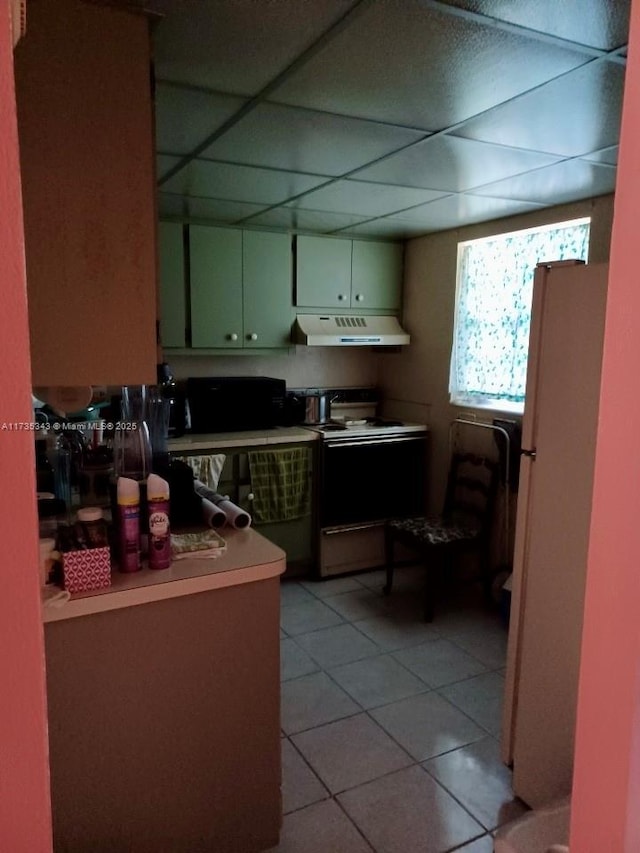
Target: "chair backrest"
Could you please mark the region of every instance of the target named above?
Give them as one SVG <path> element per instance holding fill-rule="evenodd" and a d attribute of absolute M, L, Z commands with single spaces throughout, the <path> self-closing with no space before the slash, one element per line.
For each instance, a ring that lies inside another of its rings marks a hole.
<path fill-rule="evenodd" d="M 469 453 L 454 453 L 452 456 L 443 511 L 443 517 L 447 522 L 471 526 L 478 530 L 481 536 L 489 536 L 499 481 L 499 466 L 497 462 L 482 456 Z"/>

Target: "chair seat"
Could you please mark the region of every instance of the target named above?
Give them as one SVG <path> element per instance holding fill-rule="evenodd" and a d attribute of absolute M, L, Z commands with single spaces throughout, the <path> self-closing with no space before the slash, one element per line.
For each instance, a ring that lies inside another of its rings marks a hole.
<path fill-rule="evenodd" d="M 388 528 L 393 532 L 402 534 L 404 538 L 409 538 L 421 545 L 439 545 L 452 543 L 465 540 L 470 541 L 475 539 L 479 536 L 480 528 L 448 521 L 439 517 L 431 518 L 417 517 L 405 519 L 393 519 L 388 522 Z"/>

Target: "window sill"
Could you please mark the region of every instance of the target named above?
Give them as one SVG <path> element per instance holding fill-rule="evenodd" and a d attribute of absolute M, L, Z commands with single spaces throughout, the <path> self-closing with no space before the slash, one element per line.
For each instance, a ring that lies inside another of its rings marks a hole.
<path fill-rule="evenodd" d="M 524 404 L 520 403 L 499 402 L 473 402 L 451 399 L 450 404 L 455 407 L 467 410 L 479 411 L 501 415 L 508 415 L 521 417 L 524 412 Z"/>

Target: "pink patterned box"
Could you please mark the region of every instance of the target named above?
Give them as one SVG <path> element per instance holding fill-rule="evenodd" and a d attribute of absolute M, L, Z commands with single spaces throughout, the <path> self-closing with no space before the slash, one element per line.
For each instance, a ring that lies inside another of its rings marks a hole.
<path fill-rule="evenodd" d="M 111 573 L 110 550 L 107 546 L 99 548 L 79 550 L 64 552 L 62 556 L 63 564 L 64 588 L 71 593 L 106 588 L 111 585 Z"/>

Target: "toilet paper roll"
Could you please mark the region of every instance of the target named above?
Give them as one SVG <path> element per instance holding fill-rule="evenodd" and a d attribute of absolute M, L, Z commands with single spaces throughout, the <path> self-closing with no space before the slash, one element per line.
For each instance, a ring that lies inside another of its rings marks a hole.
<path fill-rule="evenodd" d="M 227 517 L 223 510 L 211 501 L 205 498 L 202 498 L 202 510 L 203 520 L 206 525 L 212 528 L 219 528 L 225 525 L 227 521 Z"/>
<path fill-rule="evenodd" d="M 249 527 L 252 521 L 251 517 L 246 511 L 239 507 L 231 501 L 222 499 L 217 504 L 218 509 L 223 511 L 227 519 L 227 523 L 237 529 L 243 529 Z"/>

